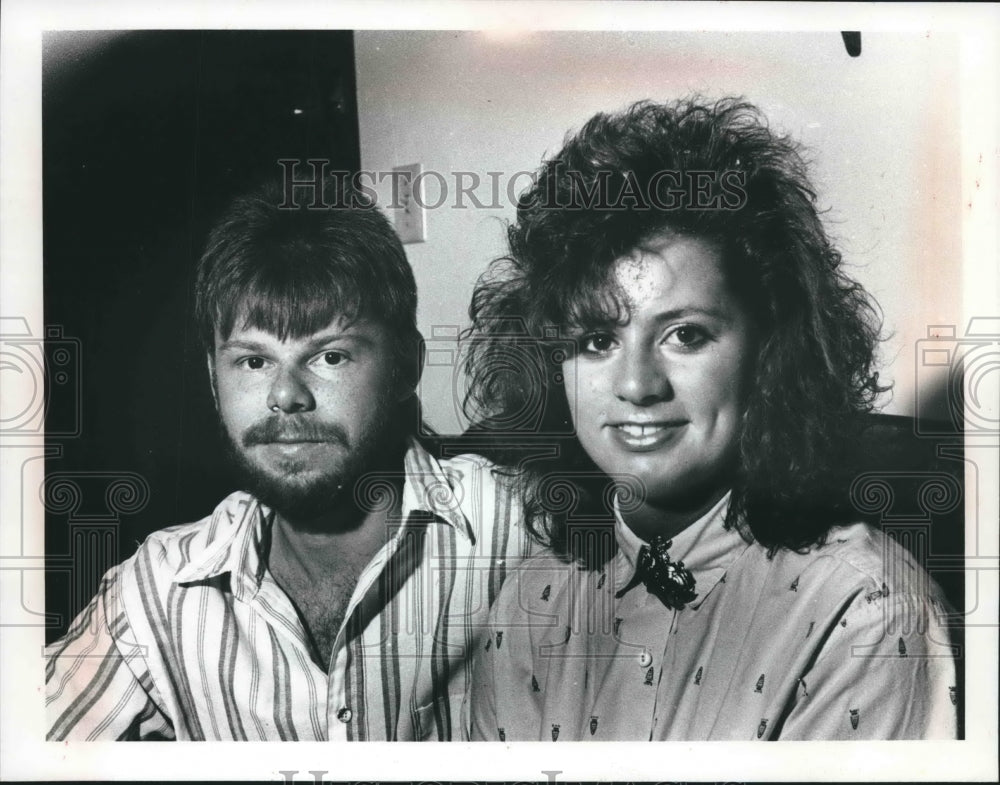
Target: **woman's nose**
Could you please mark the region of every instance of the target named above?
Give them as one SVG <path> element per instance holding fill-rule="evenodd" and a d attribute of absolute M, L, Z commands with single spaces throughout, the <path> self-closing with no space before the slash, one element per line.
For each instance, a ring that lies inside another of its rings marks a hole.
<path fill-rule="evenodd" d="M 664 359 L 654 352 L 640 349 L 626 349 L 621 352 L 618 367 L 614 369 L 614 394 L 621 400 L 640 406 L 648 406 L 671 397 L 673 391 L 669 379 L 669 370 Z"/>

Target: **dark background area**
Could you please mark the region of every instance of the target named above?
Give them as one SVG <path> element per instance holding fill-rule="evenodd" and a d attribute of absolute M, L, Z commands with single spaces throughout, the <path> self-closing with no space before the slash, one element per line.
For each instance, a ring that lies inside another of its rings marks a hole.
<path fill-rule="evenodd" d="M 58 637 L 92 595 L 104 570 L 128 556 L 152 530 L 204 517 L 234 487 L 220 459 L 221 447 L 204 360 L 191 319 L 193 268 L 213 219 L 231 197 L 266 177 L 281 176 L 278 158 L 325 158 L 333 169 L 353 171 L 360 167 L 352 36 L 349 31 L 46 32 L 43 44 L 44 307 L 46 328 L 59 327 L 74 355 L 70 383 L 61 391 L 51 382 L 47 445 L 62 449 L 46 460 L 46 524 L 48 641 Z"/>

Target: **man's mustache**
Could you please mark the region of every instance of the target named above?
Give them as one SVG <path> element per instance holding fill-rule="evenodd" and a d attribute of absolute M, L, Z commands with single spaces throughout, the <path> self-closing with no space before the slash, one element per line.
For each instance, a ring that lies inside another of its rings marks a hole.
<path fill-rule="evenodd" d="M 349 446 L 349 440 L 346 431 L 338 425 L 330 423 L 319 423 L 278 416 L 266 419 L 249 427 L 243 434 L 241 440 L 244 447 L 277 442 L 309 441 L 322 442 L 338 442 L 344 446 Z"/>

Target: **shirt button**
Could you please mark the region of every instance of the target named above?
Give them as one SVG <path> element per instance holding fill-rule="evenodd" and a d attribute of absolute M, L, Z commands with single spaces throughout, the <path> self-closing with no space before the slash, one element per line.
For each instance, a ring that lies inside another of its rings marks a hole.
<path fill-rule="evenodd" d="M 639 656 L 638 660 L 641 667 L 646 668 L 652 664 L 653 658 L 651 654 L 647 651 L 643 651 Z"/>
<path fill-rule="evenodd" d="M 338 711 L 337 715 L 337 719 L 344 723 L 348 723 L 352 720 L 353 716 L 353 711 L 345 706 Z"/>

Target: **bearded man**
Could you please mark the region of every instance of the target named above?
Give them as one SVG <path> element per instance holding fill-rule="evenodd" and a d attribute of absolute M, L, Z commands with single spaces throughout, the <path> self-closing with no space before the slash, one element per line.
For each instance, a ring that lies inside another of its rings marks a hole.
<path fill-rule="evenodd" d="M 62 639 L 46 648 L 49 739 L 447 740 L 459 736 L 460 710 L 488 608 L 506 572 L 530 550 L 510 495 L 484 459 L 467 454 L 438 462 L 417 438 L 420 411 L 415 393 L 421 367 L 422 340 L 415 323 L 417 289 L 402 246 L 384 216 L 359 194 L 332 179 L 323 184 L 322 199 L 289 200 L 277 183 L 235 200 L 211 233 L 197 272 L 195 306 L 220 422 L 243 484 L 204 519 L 155 532 L 133 556 L 107 573 L 97 594 Z"/>

